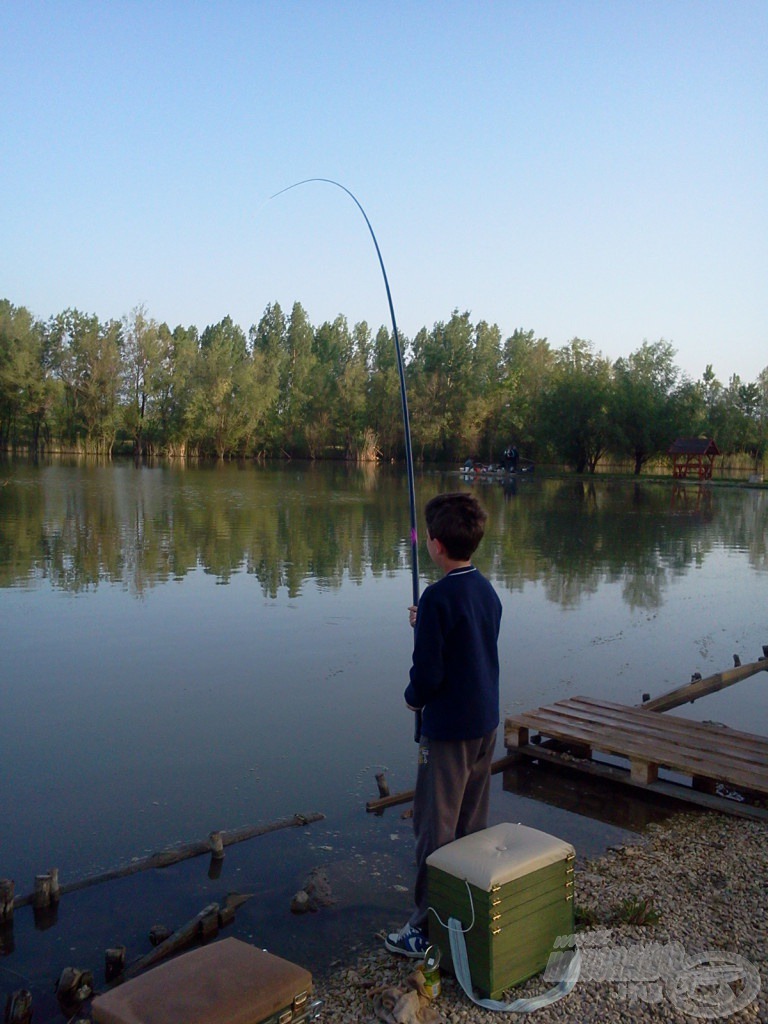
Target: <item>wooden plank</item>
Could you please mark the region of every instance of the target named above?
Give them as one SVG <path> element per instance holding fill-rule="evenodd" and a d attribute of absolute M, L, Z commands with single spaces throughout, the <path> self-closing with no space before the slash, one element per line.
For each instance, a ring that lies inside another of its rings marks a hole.
<path fill-rule="evenodd" d="M 696 680 L 667 692 L 638 706 L 641 710 L 660 712 L 666 711 L 723 689 L 762 671 L 768 671 L 768 657 L 755 662 L 739 666 L 705 678 Z"/>
<path fill-rule="evenodd" d="M 750 789 L 768 793 L 768 742 L 752 735 L 683 720 L 646 714 L 643 710 L 579 697 L 508 718 L 505 723 L 505 734 L 514 737 L 511 746 L 523 742 L 523 729 L 532 729 L 565 742 L 576 742 L 631 760 L 637 781 L 653 781 L 654 766 L 663 765 L 695 777 L 712 778 Z"/>
<path fill-rule="evenodd" d="M 741 760 L 750 766 L 762 766 L 768 769 L 768 740 L 762 737 L 704 723 L 693 722 L 673 716 L 649 716 L 650 722 L 644 719 L 644 712 L 614 704 L 607 715 L 602 713 L 600 705 L 585 698 L 577 698 L 541 711 L 555 712 L 570 721 L 588 723 L 591 727 L 600 723 L 600 727 L 618 729 L 621 735 L 641 737 L 643 742 L 672 743 L 694 751 L 704 748 L 723 761 Z M 621 711 L 631 712 L 625 716 L 622 723 Z"/>
<path fill-rule="evenodd" d="M 701 792 L 680 784 L 661 780 L 647 785 L 634 782 L 626 769 L 594 761 L 574 761 L 554 751 L 534 745 L 519 748 L 519 755 L 527 759 L 548 762 L 561 768 L 639 789 L 645 792 L 681 801 L 704 809 L 718 811 L 747 819 L 768 822 L 768 809 Z"/>
<path fill-rule="evenodd" d="M 591 722 L 599 721 L 607 726 L 627 727 L 645 734 L 666 736 L 675 735 L 684 739 L 692 737 L 709 736 L 716 730 L 718 736 L 728 736 L 732 745 L 760 753 L 768 750 L 768 741 L 764 737 L 673 716 L 645 716 L 643 711 L 638 708 L 598 701 L 584 697 L 576 697 L 548 706 L 551 710 Z"/>
<path fill-rule="evenodd" d="M 620 705 L 605 706 L 584 698 L 576 698 L 509 718 L 512 722 L 538 728 L 544 723 L 562 725 L 567 722 L 576 734 L 584 735 L 584 730 L 598 728 L 617 732 L 621 735 L 642 737 L 644 743 L 652 739 L 659 741 L 669 741 L 696 749 L 702 745 L 712 748 L 712 741 L 716 740 L 718 749 L 726 749 L 728 756 L 746 760 L 751 764 L 768 764 L 768 739 L 709 724 L 693 722 L 672 716 L 645 716 L 644 712 Z"/>
<path fill-rule="evenodd" d="M 734 765 L 726 760 L 719 759 L 706 751 L 686 751 L 676 747 L 652 747 L 641 742 L 629 743 L 623 742 L 621 737 L 611 737 L 597 729 L 591 740 L 592 748 L 637 762 L 656 763 L 693 776 L 713 777 L 747 789 L 768 792 L 768 775 L 748 765 Z M 542 725 L 541 730 L 544 734 L 569 743 L 574 735 L 567 730 Z M 578 739 L 583 742 L 583 732 Z"/>
<path fill-rule="evenodd" d="M 654 715 L 648 725 L 652 730 L 664 733 L 677 731 L 683 736 L 711 735 L 715 728 L 719 737 L 727 737 L 730 744 L 737 748 L 764 754 L 768 751 L 768 738 L 754 734 L 742 732 L 725 726 L 721 727 L 675 716 L 665 715 L 657 719 Z M 625 719 L 638 726 L 644 726 L 643 708 L 599 702 L 587 697 L 577 697 L 561 703 L 586 709 L 610 709 L 611 713 L 615 713 L 619 722 Z"/>

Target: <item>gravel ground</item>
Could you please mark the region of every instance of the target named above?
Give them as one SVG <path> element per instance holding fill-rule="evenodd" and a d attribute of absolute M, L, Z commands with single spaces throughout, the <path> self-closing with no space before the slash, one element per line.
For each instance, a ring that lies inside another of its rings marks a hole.
<path fill-rule="evenodd" d="M 670 1022 L 674 1024 L 704 1019 L 728 1020 L 730 1024 L 768 1020 L 768 825 L 715 814 L 684 813 L 660 825 L 650 825 L 637 844 L 613 848 L 596 860 L 576 861 L 576 904 L 579 920 L 590 923 L 577 933 L 583 960 L 583 976 L 568 997 L 535 1013 L 537 1024 L 556 1022 Z M 351 967 L 338 967 L 330 977 L 316 979 L 316 994 L 325 1001 L 320 1020 L 337 1024 L 376 1022 L 373 992 L 385 984 L 403 988 L 416 963 L 390 954 L 381 946 L 381 936 L 372 936 L 371 949 Z M 675 956 L 692 958 L 718 952 L 722 957 L 713 963 L 739 977 L 728 989 L 704 988 L 690 993 L 687 1004 L 680 978 L 691 978 L 674 966 Z M 430 1006 L 446 1024 L 510 1019 L 474 1005 L 449 974 L 442 974 L 442 993 Z M 617 914 L 624 900 L 650 903 L 660 920 L 643 925 L 622 923 Z M 542 993 L 549 985 L 539 976 L 509 993 L 511 999 Z M 625 961 L 633 955 L 642 978 L 632 977 Z M 650 952 L 655 951 L 662 972 L 647 969 Z M 750 1000 L 743 1008 L 726 1001 L 732 991 L 736 1002 Z M 645 956 L 646 971 L 637 957 Z M 749 998 L 759 984 L 758 995 Z"/>

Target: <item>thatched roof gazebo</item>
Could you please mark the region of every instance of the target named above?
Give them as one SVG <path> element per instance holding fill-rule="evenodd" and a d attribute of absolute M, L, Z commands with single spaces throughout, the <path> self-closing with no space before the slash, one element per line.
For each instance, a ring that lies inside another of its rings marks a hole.
<path fill-rule="evenodd" d="M 710 480 L 712 477 L 714 458 L 721 453 L 713 439 L 702 437 L 685 437 L 676 439 L 670 447 L 667 453 L 673 457 L 673 478 L 682 479 L 695 475 L 701 480 Z"/>

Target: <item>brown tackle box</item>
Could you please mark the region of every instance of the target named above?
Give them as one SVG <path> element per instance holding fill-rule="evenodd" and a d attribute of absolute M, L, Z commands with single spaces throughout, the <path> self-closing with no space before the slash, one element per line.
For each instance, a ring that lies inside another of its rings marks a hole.
<path fill-rule="evenodd" d="M 318 1005 L 311 1000 L 312 976 L 306 969 L 232 937 L 227 938 L 188 952 L 94 998 L 92 1006 L 94 1021 L 98 1024 L 301 1024 L 314 1018 Z"/>
<path fill-rule="evenodd" d="M 447 924 L 451 916 L 460 922 L 464 931 L 472 984 L 484 995 L 496 999 L 505 991 L 544 969 L 558 937 L 563 941 L 573 933 L 573 863 L 576 855 L 573 846 L 548 834 L 520 824 L 501 823 L 448 844 L 428 856 L 429 938 L 440 947 L 443 965 L 452 970 Z"/>

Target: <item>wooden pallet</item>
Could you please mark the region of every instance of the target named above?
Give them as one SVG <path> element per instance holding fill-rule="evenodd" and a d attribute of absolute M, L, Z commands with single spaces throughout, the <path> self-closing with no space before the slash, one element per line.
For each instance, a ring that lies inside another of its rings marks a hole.
<path fill-rule="evenodd" d="M 568 764 L 596 775 L 603 766 L 592 758 L 595 751 L 623 758 L 630 762 L 627 782 L 668 794 L 670 787 L 658 779 L 659 768 L 666 768 L 691 778 L 692 786 L 674 785 L 674 791 L 714 794 L 716 785 L 722 783 L 739 790 L 768 795 L 768 739 L 715 725 L 695 722 L 673 716 L 650 713 L 643 709 L 582 697 L 576 697 L 507 718 L 505 722 L 505 742 L 508 750 L 533 758 L 554 759 L 528 740 L 532 731 L 567 745 L 582 761 Z M 713 801 L 694 800 L 705 805 L 732 804 L 736 801 L 713 798 Z M 610 778 L 621 778 L 622 772 L 606 765 Z"/>

